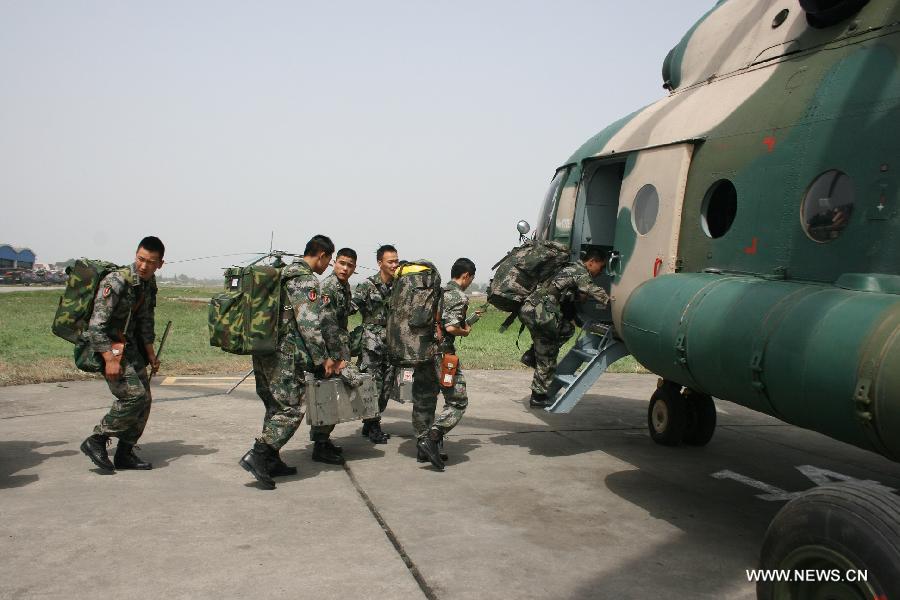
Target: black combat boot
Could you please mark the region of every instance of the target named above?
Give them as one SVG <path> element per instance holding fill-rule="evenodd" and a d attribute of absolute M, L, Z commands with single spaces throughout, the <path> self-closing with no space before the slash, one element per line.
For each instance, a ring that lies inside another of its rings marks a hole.
<path fill-rule="evenodd" d="M 108 436 L 97 434 L 93 434 L 84 440 L 80 447 L 81 451 L 99 468 L 106 471 L 115 471 L 114 464 L 110 461 L 106 447 L 109 440 Z"/>
<path fill-rule="evenodd" d="M 327 441 L 315 441 L 312 456 L 314 461 L 335 465 L 339 465 L 344 464 L 345 461 L 342 455 L 333 450 L 334 446 Z"/>
<path fill-rule="evenodd" d="M 325 440 L 324 441 L 326 446 L 332 450 L 335 453 L 339 455 L 343 455 L 343 447 L 334 444 L 330 438 Z"/>
<path fill-rule="evenodd" d="M 390 438 L 390 435 L 382 430 L 380 424 L 380 420 L 376 421 L 363 421 L 362 435 L 369 438 L 370 441 L 376 444 L 386 444 L 388 439 Z"/>
<path fill-rule="evenodd" d="M 539 394 L 533 391 L 529 403 L 532 408 L 545 408 L 551 406 L 552 402 L 550 398 L 545 394 Z"/>
<path fill-rule="evenodd" d="M 442 438 L 442 431 L 432 427 L 426 435 L 417 441 L 417 449 L 424 454 L 435 468 L 440 471 L 444 471 L 444 464 L 440 455 L 439 444 Z"/>
<path fill-rule="evenodd" d="M 114 458 L 115 468 L 121 470 L 148 470 L 152 469 L 152 464 L 141 459 L 133 452 L 134 445 L 123 442 L 119 440 Z"/>
<path fill-rule="evenodd" d="M 252 474 L 260 483 L 260 488 L 271 490 L 276 488 L 275 483 L 268 470 L 267 463 L 270 458 L 275 452 L 273 448 L 261 441 L 256 441 L 253 448 L 246 453 L 239 461 L 240 466 Z"/>
<path fill-rule="evenodd" d="M 269 474 L 271 477 L 296 475 L 298 471 L 297 467 L 290 466 L 283 462 L 278 451 L 277 450 L 269 455 L 269 459 L 267 465 Z"/>
<path fill-rule="evenodd" d="M 521 356 L 520 361 L 521 363 L 530 368 L 536 368 L 536 361 L 534 349 L 534 346 L 532 346 Z"/>
<path fill-rule="evenodd" d="M 417 462 L 424 463 L 429 461 L 428 456 L 421 450 L 417 448 Z M 444 452 L 443 447 L 443 440 L 442 438 L 438 445 L 439 450 L 439 454 L 442 460 L 442 461 L 446 462 L 448 459 L 448 455 Z"/>

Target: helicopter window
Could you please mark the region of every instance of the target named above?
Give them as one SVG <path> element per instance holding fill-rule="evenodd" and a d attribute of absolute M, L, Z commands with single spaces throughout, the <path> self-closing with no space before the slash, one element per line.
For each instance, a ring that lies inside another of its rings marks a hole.
<path fill-rule="evenodd" d="M 706 193 L 701 208 L 701 226 L 705 234 L 711 238 L 719 238 L 729 231 L 735 219 L 737 210 L 737 192 L 732 182 L 726 179 L 720 179 L 712 184 Z"/>
<path fill-rule="evenodd" d="M 572 231 L 572 226 L 576 204 L 576 194 L 577 188 L 573 186 L 569 186 L 563 188 L 560 194 L 556 213 L 553 234 L 553 238 L 559 241 L 563 241 L 567 243 Z"/>
<path fill-rule="evenodd" d="M 803 226 L 806 233 L 812 240 L 823 243 L 837 238 L 849 223 L 854 203 L 854 193 L 852 181 L 845 173 L 837 170 L 829 170 L 818 176 L 809 187 L 804 198 L 801 210 L 801 217 Z"/>
<path fill-rule="evenodd" d="M 640 235 L 645 235 L 652 229 L 655 224 L 658 213 L 659 205 L 659 197 L 656 188 L 651 184 L 645 184 L 638 192 L 634 200 L 632 222 L 634 228 Z"/>
<path fill-rule="evenodd" d="M 557 171 L 545 196 L 538 219 L 535 231 L 535 239 L 547 239 L 549 234 L 555 210 L 556 204 L 562 185 L 565 180 L 569 170 L 568 168 L 564 168 Z"/>

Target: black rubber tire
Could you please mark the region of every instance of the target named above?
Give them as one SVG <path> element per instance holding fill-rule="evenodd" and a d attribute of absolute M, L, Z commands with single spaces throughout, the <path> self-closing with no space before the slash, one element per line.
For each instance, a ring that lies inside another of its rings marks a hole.
<path fill-rule="evenodd" d="M 670 382 L 666 382 L 655 391 L 651 397 L 647 418 L 650 435 L 654 442 L 667 446 L 676 446 L 682 443 L 688 422 L 688 413 L 686 401 L 680 392 L 680 386 Z"/>
<path fill-rule="evenodd" d="M 684 442 L 689 445 L 698 446 L 705 446 L 712 438 L 716 428 L 717 416 L 714 401 L 711 396 L 699 393 L 686 388 L 683 394 L 685 398 L 688 412 L 688 422 L 684 437 Z"/>
<path fill-rule="evenodd" d="M 760 555 L 760 569 L 767 569 L 845 569 L 835 560 L 815 556 L 824 552 L 834 553 L 847 561 L 852 569 L 867 571 L 868 580 L 865 584 L 757 582 L 757 598 L 761 600 L 778 600 L 827 597 L 832 598 L 860 598 L 900 598 L 900 497 L 886 491 L 851 483 L 838 483 L 817 487 L 792 500 L 780 510 L 768 527 Z M 802 553 L 814 555 L 801 558 Z"/>

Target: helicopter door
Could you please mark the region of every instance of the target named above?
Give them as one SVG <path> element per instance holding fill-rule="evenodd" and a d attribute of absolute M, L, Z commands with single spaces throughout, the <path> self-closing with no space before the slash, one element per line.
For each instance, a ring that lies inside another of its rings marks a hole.
<path fill-rule="evenodd" d="M 583 165 L 583 174 L 573 228 L 572 248 L 583 250 L 594 245 L 605 251 L 613 250 L 614 244 L 618 204 L 625 168 L 625 159 L 616 158 L 586 161 Z M 578 308 L 581 322 L 611 322 L 612 316 L 609 307 L 601 308 L 595 303 L 579 303 Z M 607 273 L 603 273 L 593 280 L 605 289 L 610 290 L 611 278 Z"/>
<path fill-rule="evenodd" d="M 611 288 L 613 322 L 620 331 L 623 310 L 633 290 L 643 282 L 656 276 L 675 271 L 683 202 L 688 172 L 693 150 L 692 142 L 637 151 L 629 156 L 619 198 L 614 251 L 607 269 L 613 277 Z"/>

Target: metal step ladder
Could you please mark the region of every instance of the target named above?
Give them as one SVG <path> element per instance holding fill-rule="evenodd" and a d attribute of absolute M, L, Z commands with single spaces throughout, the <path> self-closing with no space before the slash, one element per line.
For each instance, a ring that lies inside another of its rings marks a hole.
<path fill-rule="evenodd" d="M 548 391 L 548 396 L 555 399 L 552 405 L 545 409 L 548 413 L 561 414 L 570 412 L 583 396 L 608 368 L 612 363 L 629 354 L 623 342 L 615 338 L 612 326 L 599 323 L 587 323 L 583 328 L 583 334 L 576 340 L 575 344 L 558 364 L 555 377 Z M 579 371 L 583 364 L 584 368 Z"/>

